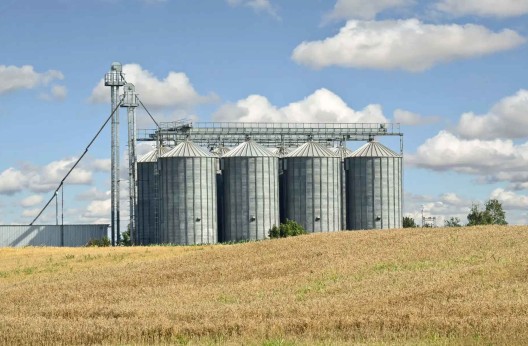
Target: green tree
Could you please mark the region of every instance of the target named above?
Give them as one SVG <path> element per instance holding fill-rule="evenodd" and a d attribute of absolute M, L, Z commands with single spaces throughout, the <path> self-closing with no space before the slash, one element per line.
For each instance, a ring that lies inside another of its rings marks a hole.
<path fill-rule="evenodd" d="M 302 235 L 308 233 L 304 229 L 300 224 L 293 220 L 289 220 L 287 219 L 285 223 L 281 223 L 279 227 L 274 226 L 270 229 L 269 234 L 270 238 L 282 238 L 292 236 Z"/>
<path fill-rule="evenodd" d="M 505 213 L 502 207 L 502 204 L 496 199 L 491 199 L 486 203 L 485 207 L 485 211 L 488 213 L 491 220 L 491 224 L 502 225 L 506 225 L 508 224 L 506 220 Z"/>
<path fill-rule="evenodd" d="M 491 224 L 502 225 L 507 225 L 505 217 L 505 213 L 500 202 L 495 199 L 491 199 L 486 202 L 484 210 L 480 210 L 480 206 L 477 204 L 473 204 L 471 208 L 470 212 L 467 217 L 468 221 L 468 226 L 479 225 L 487 225 Z"/>
<path fill-rule="evenodd" d="M 403 219 L 403 228 L 413 228 L 417 227 L 417 226 L 414 219 L 411 217 L 404 216 Z"/>
<path fill-rule="evenodd" d="M 124 246 L 131 246 L 130 228 L 128 227 L 127 231 L 126 231 L 121 234 L 121 238 L 119 242 L 119 245 Z"/>
<path fill-rule="evenodd" d="M 460 227 L 462 226 L 460 222 L 461 222 L 459 218 L 457 217 L 452 217 L 449 219 L 444 221 L 444 226 L 447 227 Z"/>

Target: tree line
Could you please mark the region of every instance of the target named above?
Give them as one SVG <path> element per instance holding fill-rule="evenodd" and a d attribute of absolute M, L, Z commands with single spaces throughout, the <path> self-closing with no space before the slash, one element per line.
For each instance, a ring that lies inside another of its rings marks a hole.
<path fill-rule="evenodd" d="M 467 217 L 468 222 L 464 225 L 458 217 L 451 217 L 444 221 L 444 227 L 456 227 L 482 225 L 507 225 L 506 216 L 501 203 L 496 199 L 490 199 L 485 204 L 482 210 L 479 204 L 473 204 Z M 403 227 L 406 228 L 419 227 L 412 217 L 403 217 Z"/>

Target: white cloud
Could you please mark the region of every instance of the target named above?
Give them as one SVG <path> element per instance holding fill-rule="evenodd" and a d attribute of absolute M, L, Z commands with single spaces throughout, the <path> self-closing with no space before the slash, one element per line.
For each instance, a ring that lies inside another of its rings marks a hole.
<path fill-rule="evenodd" d="M 424 116 L 404 110 L 396 109 L 394 112 L 394 122 L 403 125 L 424 125 L 429 124 L 436 123 L 440 121 L 440 117 L 434 116 Z"/>
<path fill-rule="evenodd" d="M 96 219 L 109 218 L 111 209 L 111 199 L 106 199 L 104 200 L 97 200 L 93 201 L 87 206 L 85 211 L 82 215 L 83 218 L 92 219 Z"/>
<path fill-rule="evenodd" d="M 456 24 L 442 25 L 426 24 L 416 19 L 402 20 L 370 21 L 348 21 L 338 34 L 334 36 L 321 41 L 303 42 L 294 49 L 292 57 L 296 62 L 315 68 L 327 67 L 332 65 L 351 68 L 400 69 L 414 72 L 418 72 L 426 70 L 437 64 L 462 59 L 480 56 L 510 49 L 525 43 L 525 39 L 514 31 L 507 29 L 500 32 L 493 32 L 482 26 L 472 24 L 460 25 Z"/>
<path fill-rule="evenodd" d="M 415 0 L 371 0 L 367 1 L 363 0 L 337 0 L 336 4 L 331 12 L 325 16 L 327 20 L 354 19 L 361 19 L 366 20 L 375 18 L 377 14 L 390 9 L 412 5 Z"/>
<path fill-rule="evenodd" d="M 212 94 L 207 96 L 199 95 L 192 85 L 189 79 L 185 73 L 171 71 L 164 79 L 160 79 L 147 70 L 143 69 L 139 64 L 125 64 L 123 67 L 123 72 L 127 82 L 135 84 L 135 89 L 143 103 L 150 108 L 187 108 L 198 104 L 212 102 L 217 100 L 217 96 Z M 110 88 L 104 86 L 104 81 L 102 78 L 94 89 L 90 97 L 90 101 L 94 103 L 110 103 Z"/>
<path fill-rule="evenodd" d="M 93 159 L 83 164 L 82 163 L 82 167 L 99 172 L 110 172 L 111 168 L 111 159 Z"/>
<path fill-rule="evenodd" d="M 106 200 L 111 197 L 110 196 L 110 191 L 101 191 L 96 188 L 97 187 L 93 187 L 88 190 L 81 193 L 76 196 L 76 199 L 83 201 L 95 201 L 93 200 L 99 201 Z"/>
<path fill-rule="evenodd" d="M 528 0 L 499 0 L 501 1 L 493 0 L 442 0 L 434 6 L 435 8 L 443 12 L 458 16 L 474 15 L 488 17 L 513 17 L 528 14 Z"/>
<path fill-rule="evenodd" d="M 54 161 L 43 167 L 36 167 L 28 166 L 23 170 L 28 182 L 28 186 L 31 191 L 40 192 L 46 192 L 54 190 L 69 170 L 73 165 L 77 159 L 73 157 L 71 158 Z M 70 184 L 87 185 L 92 183 L 92 172 L 83 168 L 77 167 L 69 176 L 65 183 Z"/>
<path fill-rule="evenodd" d="M 486 115 L 476 115 L 472 112 L 464 113 L 461 117 L 456 131 L 462 136 L 466 138 L 479 138 L 483 139 L 506 138 L 520 138 L 528 136 L 528 90 L 520 90 L 515 95 L 506 97 L 496 103 Z"/>
<path fill-rule="evenodd" d="M 528 207 L 528 196 L 515 193 L 516 192 L 506 190 L 501 188 L 498 188 L 491 192 L 490 198 L 498 200 L 502 205 L 505 210 L 526 210 Z"/>
<path fill-rule="evenodd" d="M 65 99 L 67 95 L 67 89 L 65 86 L 57 85 L 53 85 L 49 93 L 42 93 L 40 96 L 41 99 L 49 101 L 58 100 L 56 101 L 61 101 Z"/>
<path fill-rule="evenodd" d="M 506 181 L 512 183 L 520 183 L 528 181 L 528 172 L 526 168 L 528 164 L 528 143 L 517 145 L 510 140 L 503 140 L 499 139 L 489 140 L 472 139 L 470 140 L 462 139 L 446 131 L 442 131 L 418 147 L 416 154 L 408 155 L 406 161 L 414 166 L 440 171 L 450 170 L 461 173 L 471 174 L 479 177 L 482 182 L 489 182 Z"/>
<path fill-rule="evenodd" d="M 12 66 L 0 65 L 0 94 L 21 89 L 32 89 L 38 86 L 46 85 L 55 80 L 61 80 L 65 78 L 60 71 L 54 70 L 50 70 L 40 73 L 35 71 L 32 65 L 25 65 L 20 67 Z"/>
<path fill-rule="evenodd" d="M 40 208 L 34 208 L 32 209 L 24 209 L 22 213 L 22 216 L 25 217 L 32 218 L 36 217 L 41 210 Z M 40 220 L 41 222 L 43 221 L 41 220 Z"/>
<path fill-rule="evenodd" d="M 275 8 L 269 0 L 227 0 L 227 3 L 231 6 L 243 6 L 251 8 L 256 12 L 265 12 L 277 18 L 278 18 L 277 12 Z"/>
<path fill-rule="evenodd" d="M 77 159 L 73 157 L 50 162 L 48 165 L 41 166 L 25 163 L 18 168 L 11 167 L 0 173 L 0 195 L 12 195 L 26 189 L 30 191 L 39 193 L 52 191 L 56 188 Z M 105 159 L 88 159 L 78 165 L 68 177 L 65 184 L 82 185 L 88 185 L 92 183 L 93 173 L 98 172 L 107 172 L 109 169 L 109 160 Z"/>
<path fill-rule="evenodd" d="M 405 216 L 413 217 L 417 225 L 421 226 L 422 214 L 422 208 L 424 217 L 436 217 L 436 226 L 444 226 L 444 221 L 452 217 L 458 217 L 461 221 L 462 224 L 466 223 L 467 214 L 469 213 L 472 201 L 466 198 L 460 196 L 451 192 L 436 196 L 419 195 L 406 192 L 404 196 Z"/>
<path fill-rule="evenodd" d="M 315 122 L 377 122 L 384 123 L 388 121 L 384 116 L 380 105 L 373 104 L 366 107 L 360 111 L 356 111 L 352 109 L 338 96 L 329 90 L 322 88 L 300 101 L 291 103 L 287 106 L 279 108 L 271 104 L 266 97 L 258 95 L 251 95 L 244 99 L 240 100 L 234 104 L 228 104 L 221 107 L 213 116 L 213 120 L 222 121 L 261 122 L 304 122 L 308 123 Z"/>
<path fill-rule="evenodd" d="M 25 180 L 24 174 L 18 170 L 11 167 L 0 173 L 0 195 L 12 195 L 20 191 L 24 188 Z"/>
<path fill-rule="evenodd" d="M 23 207 L 32 207 L 42 203 L 43 199 L 44 198 L 40 195 L 31 195 L 26 198 L 22 200 L 21 199 L 20 205 Z"/>

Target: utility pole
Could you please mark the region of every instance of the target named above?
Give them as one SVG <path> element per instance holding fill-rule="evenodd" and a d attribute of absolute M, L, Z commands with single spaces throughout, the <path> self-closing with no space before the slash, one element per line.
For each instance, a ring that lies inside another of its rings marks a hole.
<path fill-rule="evenodd" d="M 110 72 L 105 75 L 105 86 L 109 86 L 111 90 L 111 111 L 116 110 L 112 117 L 111 126 L 111 236 L 112 244 L 114 247 L 120 238 L 120 202 L 119 171 L 119 109 L 116 109 L 119 93 L 119 87 L 124 85 L 124 81 L 122 77 L 122 64 L 115 62 L 111 64 Z"/>
<path fill-rule="evenodd" d="M 131 243 L 135 244 L 137 240 L 136 219 L 137 198 L 136 181 L 137 181 L 136 174 L 136 119 L 135 110 L 138 105 L 137 95 L 135 92 L 134 84 L 128 83 L 124 85 L 124 98 L 121 107 L 127 107 L 128 123 L 128 147 L 129 169 L 129 201 L 130 217 L 129 226 Z"/>

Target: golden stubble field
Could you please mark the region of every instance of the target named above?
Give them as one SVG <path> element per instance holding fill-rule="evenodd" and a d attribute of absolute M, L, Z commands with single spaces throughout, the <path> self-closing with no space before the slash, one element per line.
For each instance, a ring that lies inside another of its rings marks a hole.
<path fill-rule="evenodd" d="M 184 247 L 79 248 L 0 248 L 0 344 L 239 344 L 262 345 L 319 344 L 501 344 L 511 345 L 528 344 L 528 227 L 475 227 L 456 229 L 422 229 L 321 234 L 243 244 Z"/>

